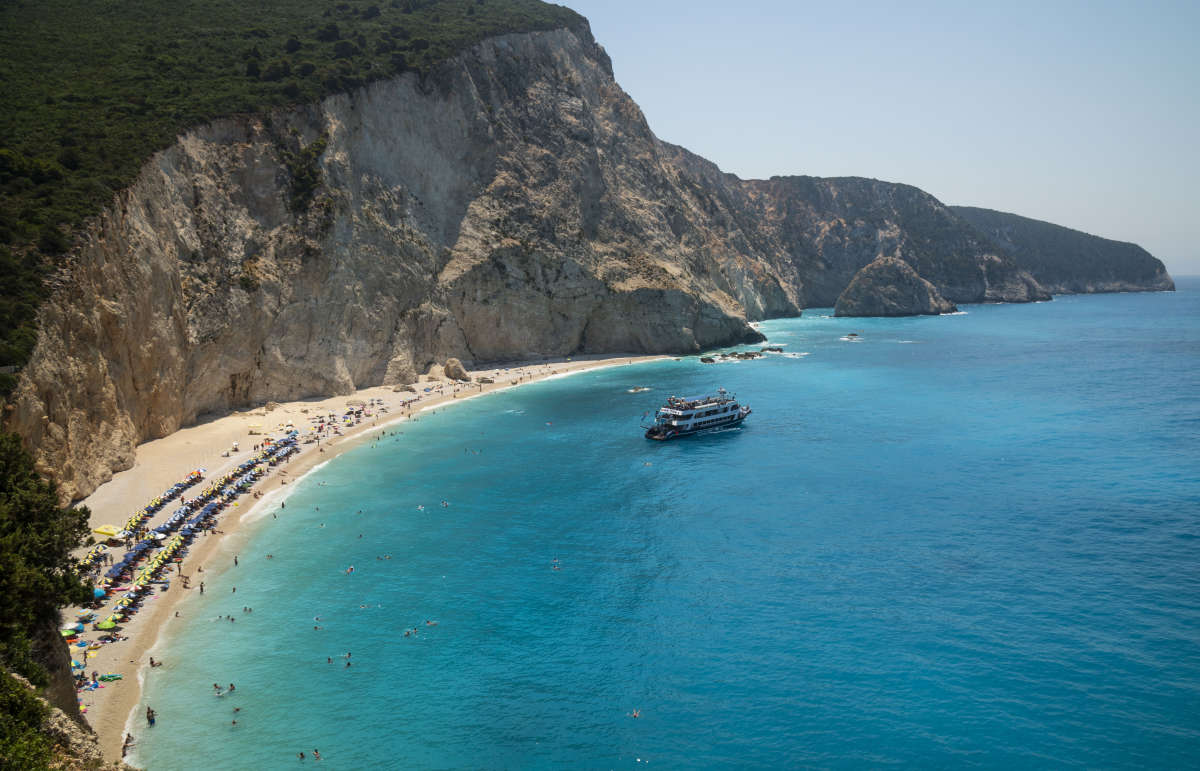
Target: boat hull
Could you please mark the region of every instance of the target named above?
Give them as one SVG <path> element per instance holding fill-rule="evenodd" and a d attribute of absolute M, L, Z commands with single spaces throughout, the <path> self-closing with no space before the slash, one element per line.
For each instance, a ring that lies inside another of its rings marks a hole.
<path fill-rule="evenodd" d="M 652 426 L 645 433 L 645 438 L 657 441 L 664 441 L 734 426 L 741 424 L 750 413 L 749 408 L 728 421 L 698 429 L 682 428 L 671 426 Z"/>

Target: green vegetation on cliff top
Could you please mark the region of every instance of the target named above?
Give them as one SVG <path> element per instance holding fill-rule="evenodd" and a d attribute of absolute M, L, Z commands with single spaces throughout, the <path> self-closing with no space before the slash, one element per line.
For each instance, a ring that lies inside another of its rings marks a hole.
<path fill-rule="evenodd" d="M 485 38 L 501 34 L 581 26 L 583 18 L 566 8 L 532 0 L 265 0 L 248 4 L 227 0 L 5 0 L 0 10 L 0 273 L 0 367 L 25 362 L 34 342 L 34 314 L 44 292 L 41 279 L 53 271 L 56 258 L 69 248 L 72 230 L 111 201 L 114 193 L 128 186 L 150 154 L 170 146 L 182 131 L 217 117 L 306 103 L 408 70 L 426 74 L 437 64 Z M 0 395 L 11 389 L 11 377 L 0 373 Z"/>
<path fill-rule="evenodd" d="M 44 768 L 50 757 L 50 742 L 41 731 L 48 711 L 3 670 L 15 670 L 37 685 L 46 685 L 49 677 L 41 662 L 34 661 L 32 639 L 38 630 L 56 629 L 61 606 L 89 601 L 92 589 L 78 578 L 71 553 L 87 538 L 89 510 L 60 508 L 54 486 L 40 478 L 18 435 L 0 433 L 0 768 Z"/>

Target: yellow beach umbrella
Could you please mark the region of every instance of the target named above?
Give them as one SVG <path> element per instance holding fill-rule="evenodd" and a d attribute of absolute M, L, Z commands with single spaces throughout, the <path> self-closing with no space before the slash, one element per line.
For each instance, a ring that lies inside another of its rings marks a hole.
<path fill-rule="evenodd" d="M 106 524 L 95 528 L 93 532 L 110 537 L 114 537 L 122 530 L 117 525 Z"/>

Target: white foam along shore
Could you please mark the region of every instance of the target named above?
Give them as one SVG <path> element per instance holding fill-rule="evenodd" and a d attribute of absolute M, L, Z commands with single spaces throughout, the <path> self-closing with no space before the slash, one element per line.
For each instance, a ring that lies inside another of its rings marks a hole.
<path fill-rule="evenodd" d="M 365 420 L 316 445 L 305 444 L 301 453 L 285 464 L 271 469 L 253 488 L 260 497 L 245 496 L 222 514 L 215 533 L 197 536 L 177 571 L 190 578 L 191 590 L 183 590 L 181 581 L 172 581 L 169 591 L 157 591 L 143 602 L 141 610 L 122 624 L 123 641 L 102 645 L 86 663 L 86 671 L 120 674 L 122 679 L 81 694 L 86 717 L 98 734 L 106 760 L 120 760 L 126 733 L 136 738 L 143 726 L 141 703 L 143 678 L 154 675 L 148 668 L 149 656 L 164 659 L 163 670 L 171 667 L 170 658 L 156 650 L 161 635 L 176 613 L 186 618 L 187 600 L 205 579 L 202 567 L 221 557 L 228 563 L 232 537 L 242 525 L 261 518 L 301 480 L 338 455 L 412 415 L 528 383 L 597 368 L 638 363 L 667 357 L 627 355 L 532 361 L 471 371 L 472 379 L 490 378 L 493 383 L 459 383 L 443 380 L 424 380 L 416 385 L 417 394 L 380 386 L 341 396 L 292 402 L 230 414 L 138 446 L 134 467 L 120 473 L 80 503 L 91 508 L 91 527 L 121 523 L 194 469 L 206 468 L 206 479 L 218 478 L 253 456 L 248 447 L 260 440 L 249 434 L 251 427 L 277 422 L 277 429 L 262 429 L 264 437 L 281 435 L 288 422 L 305 429 L 310 415 L 341 414 L 350 401 L 382 400 Z M 145 524 L 148 529 L 162 524 L 178 506 L 167 504 Z M 111 596 L 97 613 L 102 618 L 111 610 Z M 94 640 L 100 633 L 90 630 L 81 639 Z M 220 570 L 208 572 L 219 583 Z M 193 495 L 206 485 L 202 483 L 190 491 Z M 76 609 L 64 611 L 65 621 Z M 122 554 L 117 546 L 111 553 Z"/>

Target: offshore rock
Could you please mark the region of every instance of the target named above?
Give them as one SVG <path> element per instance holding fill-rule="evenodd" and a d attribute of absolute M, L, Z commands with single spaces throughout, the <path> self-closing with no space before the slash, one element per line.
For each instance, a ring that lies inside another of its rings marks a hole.
<path fill-rule="evenodd" d="M 924 279 L 907 263 L 899 259 L 888 257 L 880 257 L 859 271 L 837 300 L 835 307 L 835 316 L 842 317 L 932 315 L 957 311 L 956 306 L 944 298 L 932 284 Z"/>

